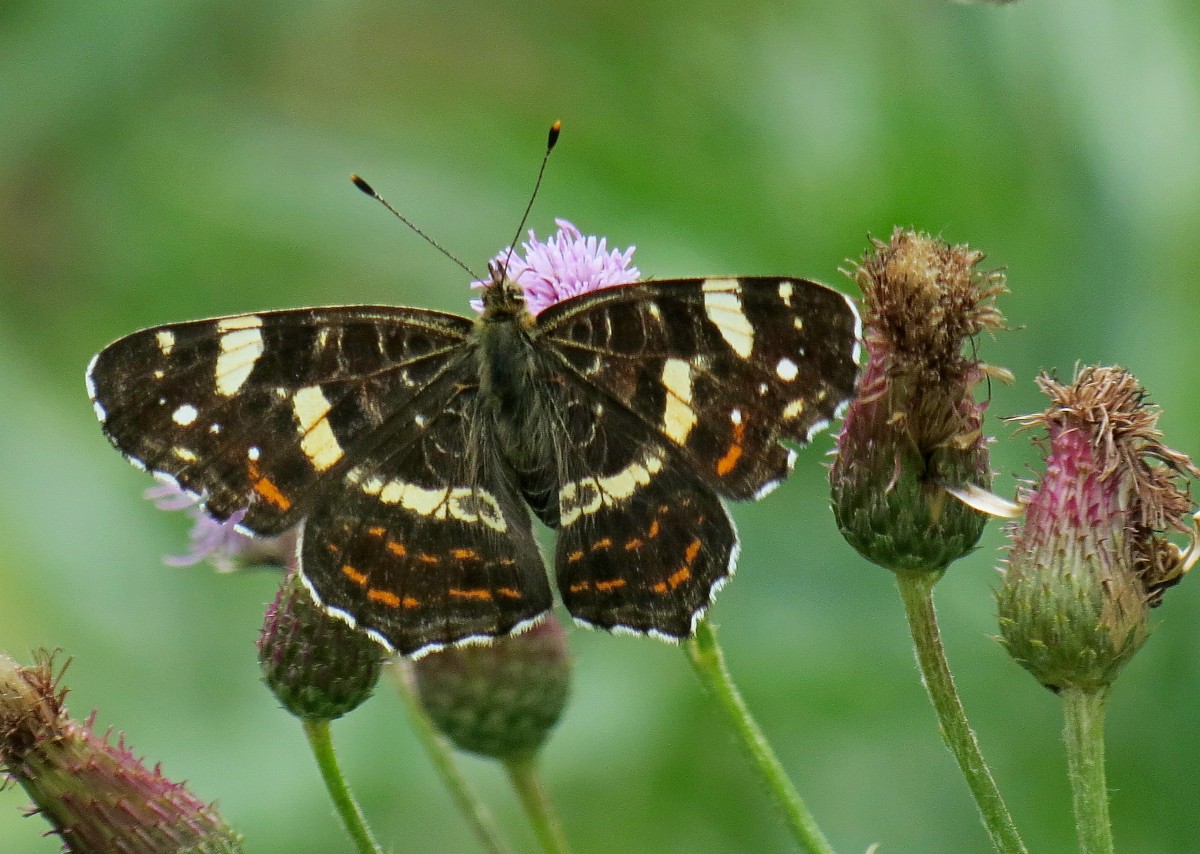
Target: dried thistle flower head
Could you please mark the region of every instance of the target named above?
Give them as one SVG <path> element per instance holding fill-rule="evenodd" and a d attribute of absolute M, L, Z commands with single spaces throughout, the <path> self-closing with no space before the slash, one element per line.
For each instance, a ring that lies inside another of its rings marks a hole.
<path fill-rule="evenodd" d="M 1027 506 L 1023 521 L 1011 528 L 1011 550 L 997 599 L 1003 642 L 1011 655 L 1045 685 L 1055 689 L 1069 685 L 1091 691 L 1106 687 L 1147 638 L 1148 609 L 1160 603 L 1164 590 L 1178 582 L 1188 566 L 1183 552 L 1165 539 L 1168 531 L 1189 532 L 1185 519 L 1191 507 L 1186 480 L 1200 474 L 1188 457 L 1165 446 L 1157 426 L 1159 411 L 1147 403 L 1145 392 L 1134 376 L 1116 367 L 1084 367 L 1067 386 L 1044 374 L 1037 382 L 1052 401 L 1046 411 L 1016 419 L 1026 426 L 1045 428 L 1048 452 L 1045 475 L 1021 497 Z"/>
<path fill-rule="evenodd" d="M 149 770 L 126 746 L 122 737 L 114 744 L 93 730 L 93 718 L 81 723 L 69 717 L 65 705 L 66 689 L 60 686 L 61 670 L 56 676 L 50 655 L 41 654 L 33 667 L 24 667 L 0 652 L 0 770 L 23 785 L 36 805 L 35 813 L 43 814 L 69 851 L 81 854 L 159 854 L 163 852 L 204 852 L 208 854 L 231 854 L 242 851 L 240 838 L 223 820 L 214 805 L 201 802 L 182 784 L 167 779 L 156 766 Z"/>
<path fill-rule="evenodd" d="M 851 274 L 863 291 L 863 322 L 868 361 L 857 399 L 850 405 L 837 444 L 837 456 L 830 473 L 835 517 L 845 538 L 867 558 L 896 572 L 939 572 L 972 549 L 982 532 L 986 517 L 952 497 L 966 485 L 987 489 L 991 479 L 986 439 L 981 426 L 985 404 L 975 402 L 975 387 L 987 377 L 1007 379 L 1008 374 L 962 352 L 968 339 L 1005 326 L 994 299 L 1006 290 L 1003 274 L 978 270 L 984 254 L 965 245 L 953 246 L 922 233 L 897 229 L 888 243 L 878 242 Z"/>

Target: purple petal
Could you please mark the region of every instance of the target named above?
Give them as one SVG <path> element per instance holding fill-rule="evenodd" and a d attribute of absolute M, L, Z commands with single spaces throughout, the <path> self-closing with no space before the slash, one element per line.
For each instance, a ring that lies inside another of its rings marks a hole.
<path fill-rule="evenodd" d="M 559 230 L 544 242 L 538 241 L 533 230 L 529 230 L 529 240 L 521 245 L 522 253 L 514 253 L 509 260 L 510 249 L 505 248 L 494 257 L 499 264 L 508 261 L 507 275 L 523 288 L 528 310 L 535 315 L 556 302 L 601 288 L 633 283 L 641 278 L 640 270 L 631 264 L 634 246 L 623 251 L 607 249 L 606 239 L 593 236 L 584 237 L 572 223 L 563 219 L 555 219 Z M 476 311 L 482 311 L 482 300 L 474 299 L 471 304 Z M 474 281 L 471 286 L 475 288 L 488 287 L 490 282 Z"/>

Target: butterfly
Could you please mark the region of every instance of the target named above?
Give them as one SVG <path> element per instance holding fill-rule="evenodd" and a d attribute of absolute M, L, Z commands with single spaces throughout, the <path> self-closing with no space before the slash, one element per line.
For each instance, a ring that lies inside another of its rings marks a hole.
<path fill-rule="evenodd" d="M 557 532 L 553 566 L 562 603 L 577 621 L 594 627 L 677 639 L 686 637 L 734 569 L 740 545 L 723 499 L 759 499 L 786 478 L 796 455 L 781 440 L 805 443 L 855 392 L 860 324 L 850 298 L 824 285 L 798 278 L 719 278 L 648 281 L 603 288 L 562 300 L 533 316 L 521 288 L 494 262 L 478 319 L 408 307 L 340 306 L 259 312 L 159 326 L 132 333 L 101 350 L 87 369 L 87 387 L 106 437 L 130 461 L 200 498 L 208 515 L 220 521 L 242 511 L 241 528 L 268 537 L 300 525 L 299 565 L 302 579 L 319 605 L 393 651 L 409 655 L 520 630 L 545 616 L 554 601 L 530 514 Z"/>

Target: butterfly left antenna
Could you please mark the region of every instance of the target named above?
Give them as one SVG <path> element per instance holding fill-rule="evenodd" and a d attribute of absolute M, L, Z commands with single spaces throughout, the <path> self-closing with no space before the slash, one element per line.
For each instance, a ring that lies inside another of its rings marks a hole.
<path fill-rule="evenodd" d="M 475 280 L 480 280 L 479 276 L 464 263 L 389 203 L 381 196 L 362 177 L 352 173 L 349 178 L 359 190 L 376 200 L 414 232 L 442 254 L 462 269 Z"/>

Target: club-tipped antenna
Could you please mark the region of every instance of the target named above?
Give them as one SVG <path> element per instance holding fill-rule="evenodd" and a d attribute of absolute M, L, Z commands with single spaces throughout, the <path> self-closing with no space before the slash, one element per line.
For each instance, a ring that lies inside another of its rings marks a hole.
<path fill-rule="evenodd" d="M 507 271 L 508 266 L 525 226 L 526 222 L 539 191 L 549 157 L 557 142 L 561 131 L 561 121 L 557 120 L 551 125 L 548 134 L 547 143 L 534 188 L 513 239 L 510 243 L 509 249 L 504 262 L 504 271 Z"/>
<path fill-rule="evenodd" d="M 350 179 L 359 190 L 379 202 L 390 212 L 414 232 L 442 254 L 462 269 L 475 280 L 481 279 L 468 266 L 395 208 L 373 189 L 369 183 L 356 174 L 351 173 Z"/>

